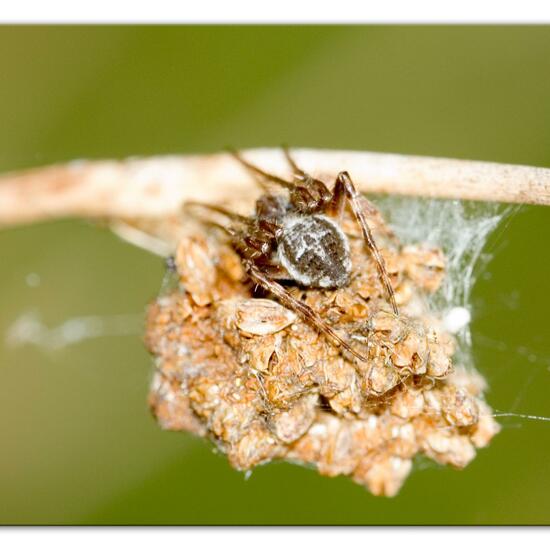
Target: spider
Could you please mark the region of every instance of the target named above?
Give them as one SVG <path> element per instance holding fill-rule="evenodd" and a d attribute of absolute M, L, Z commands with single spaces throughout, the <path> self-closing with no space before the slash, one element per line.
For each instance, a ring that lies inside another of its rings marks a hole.
<path fill-rule="evenodd" d="M 228 226 L 213 223 L 230 235 L 232 246 L 239 256 L 251 281 L 273 294 L 284 305 L 298 314 L 313 326 L 363 362 L 367 360 L 352 348 L 320 315 L 302 301 L 294 297 L 278 280 L 292 281 L 306 288 L 343 288 L 349 284 L 352 266 L 349 241 L 339 225 L 347 200 L 361 229 L 363 237 L 376 263 L 380 279 L 384 286 L 394 313 L 398 315 L 394 292 L 387 273 L 384 261 L 374 240 L 357 191 L 348 173 L 344 171 L 339 173 L 332 191 L 322 182 L 300 169 L 285 147 L 284 154 L 294 174 L 291 182 L 264 171 L 251 163 L 234 151 L 230 152 L 237 160 L 256 175 L 287 190 L 287 194 L 272 194 L 264 181 L 259 180 L 265 192 L 256 202 L 255 215 L 248 217 L 239 215 L 222 207 L 189 201 L 185 206 L 199 206 L 221 214 L 232 221 Z"/>

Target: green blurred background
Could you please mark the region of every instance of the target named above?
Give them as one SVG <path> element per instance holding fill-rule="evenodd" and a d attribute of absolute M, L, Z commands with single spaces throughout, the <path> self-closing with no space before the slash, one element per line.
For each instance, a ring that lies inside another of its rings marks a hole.
<path fill-rule="evenodd" d="M 550 27 L 297 26 L 293 27 L 0 27 L 0 172 L 73 159 L 216 151 L 228 145 L 239 147 L 290 145 L 397 152 L 550 166 Z M 185 434 L 161 432 L 150 415 L 145 403 L 152 366 L 137 327 L 128 335 L 110 335 L 52 351 L 34 346 L 14 347 L 5 343 L 9 327 L 23 314 L 32 310 L 50 327 L 82 315 L 140 314 L 161 287 L 163 262 L 86 222 L 74 219 L 0 231 L 0 523 L 353 524 L 425 524 L 550 523 L 550 422 L 502 417 L 503 432 L 462 472 L 420 461 L 396 499 L 375 498 L 346 478 L 322 478 L 313 471 L 282 463 L 258 468 L 247 481 L 206 443 Z M 478 368 L 490 382 L 489 401 L 496 410 L 550 416 L 549 272 L 550 209 L 524 206 L 490 242 L 496 255 L 474 289 L 474 353 Z"/>

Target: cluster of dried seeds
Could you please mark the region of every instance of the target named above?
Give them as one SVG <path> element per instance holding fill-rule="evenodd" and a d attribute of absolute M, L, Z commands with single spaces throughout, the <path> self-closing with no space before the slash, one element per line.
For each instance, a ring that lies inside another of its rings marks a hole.
<path fill-rule="evenodd" d="M 242 471 L 277 458 L 314 465 L 323 476 L 347 475 L 377 495 L 395 496 L 411 470 L 413 458 L 420 453 L 439 463 L 463 468 L 475 457 L 475 449 L 487 445 L 499 428 L 483 398 L 484 381 L 478 374 L 451 363 L 455 347 L 454 338 L 445 332 L 436 314 L 428 308 L 426 296 L 438 290 L 445 273 L 445 258 L 440 250 L 419 245 L 402 247 L 374 211 L 372 226 L 386 263 L 401 314 L 393 314 L 375 266 L 352 220 L 344 220 L 343 229 L 350 235 L 353 269 L 350 286 L 336 290 L 291 289 L 292 293 L 322 315 L 367 361 L 362 363 L 269 296 L 259 294 L 247 280 L 238 256 L 214 232 L 199 232 L 181 237 L 175 258 L 178 283 L 150 305 L 146 341 L 157 362 L 149 398 L 151 409 L 164 429 L 190 432 L 211 439 L 227 456 L 232 466 Z"/>

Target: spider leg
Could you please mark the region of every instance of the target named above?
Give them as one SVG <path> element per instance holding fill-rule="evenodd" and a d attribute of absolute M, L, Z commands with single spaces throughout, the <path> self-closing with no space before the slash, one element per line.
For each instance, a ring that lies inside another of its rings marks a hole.
<path fill-rule="evenodd" d="M 267 263 L 261 265 L 261 271 L 266 278 L 273 280 L 291 280 L 291 277 L 288 272 L 283 266 L 276 263 Z"/>
<path fill-rule="evenodd" d="M 238 161 L 255 174 L 260 176 L 268 180 L 281 186 L 286 189 L 291 190 L 295 188 L 295 184 L 281 178 L 277 176 L 264 171 L 258 167 L 251 163 L 245 159 L 237 151 L 229 150 L 230 154 Z"/>
<path fill-rule="evenodd" d="M 293 206 L 298 212 L 305 213 L 321 212 L 332 197 L 332 194 L 323 182 L 312 177 L 299 168 L 289 154 L 287 150 L 282 148 L 291 166 L 296 173 L 295 181 L 287 181 L 275 175 L 266 172 L 246 160 L 236 151 L 229 152 L 242 164 L 254 173 L 268 180 L 281 186 L 289 191 L 290 201 Z"/>
<path fill-rule="evenodd" d="M 248 227 L 250 224 L 250 219 L 216 205 L 212 205 L 204 203 L 192 201 L 187 201 L 183 206 L 182 210 L 188 210 L 192 208 L 198 207 L 218 213 L 222 214 L 234 222 L 240 223 Z M 223 230 L 233 240 L 238 238 L 242 234 L 242 230 L 238 228 L 235 224 L 230 224 L 226 225 L 215 220 L 211 219 L 204 219 L 201 215 L 200 219 L 201 223 Z"/>
<path fill-rule="evenodd" d="M 387 272 L 384 260 L 374 240 L 372 233 L 368 224 L 366 215 L 360 201 L 360 197 L 348 173 L 344 171 L 338 174 L 334 190 L 333 200 L 331 205 L 333 210 L 341 217 L 343 211 L 345 200 L 349 200 L 353 212 L 361 228 L 364 239 L 372 254 L 376 262 L 381 280 L 388 294 L 389 300 L 395 314 L 399 314 L 397 305 L 395 299 L 395 294 Z"/>
<path fill-rule="evenodd" d="M 295 174 L 299 176 L 303 179 L 305 178 L 306 174 L 301 168 L 300 169 L 291 155 L 289 150 L 287 146 L 285 144 L 282 148 L 283 152 L 288 163 L 291 167 Z"/>
<path fill-rule="evenodd" d="M 189 207 L 193 208 L 198 207 L 216 212 L 221 214 L 233 221 L 242 223 L 248 225 L 250 222 L 249 218 L 246 217 L 231 211 L 220 206 L 199 202 L 195 201 L 186 201 L 184 205 L 183 204 L 183 209 L 189 209 Z"/>
<path fill-rule="evenodd" d="M 276 296 L 285 306 L 298 313 L 308 322 L 321 332 L 334 340 L 341 346 L 361 361 L 366 362 L 366 358 L 351 348 L 351 346 L 337 334 L 335 330 L 329 325 L 312 309 L 306 304 L 295 298 L 280 284 L 264 275 L 253 263 L 247 263 L 246 267 L 251 280 Z"/>

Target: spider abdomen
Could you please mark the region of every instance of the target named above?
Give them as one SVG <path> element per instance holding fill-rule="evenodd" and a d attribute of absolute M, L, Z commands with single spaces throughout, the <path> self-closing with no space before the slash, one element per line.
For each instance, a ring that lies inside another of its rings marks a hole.
<path fill-rule="evenodd" d="M 323 215 L 290 215 L 285 217 L 282 235 L 278 241 L 278 254 L 280 263 L 287 271 L 292 279 L 305 287 L 332 288 L 340 288 L 348 285 L 352 266 L 348 239 L 335 221 Z"/>

